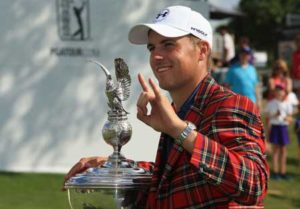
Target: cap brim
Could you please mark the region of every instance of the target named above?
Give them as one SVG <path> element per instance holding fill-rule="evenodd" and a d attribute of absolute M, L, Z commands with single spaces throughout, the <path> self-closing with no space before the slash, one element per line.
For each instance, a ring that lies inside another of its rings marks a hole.
<path fill-rule="evenodd" d="M 188 34 L 190 33 L 164 24 L 141 24 L 135 26 L 129 31 L 128 38 L 131 43 L 136 44 L 147 44 L 148 42 L 148 33 L 150 29 L 165 37 L 169 37 L 171 38 L 183 36 Z"/>

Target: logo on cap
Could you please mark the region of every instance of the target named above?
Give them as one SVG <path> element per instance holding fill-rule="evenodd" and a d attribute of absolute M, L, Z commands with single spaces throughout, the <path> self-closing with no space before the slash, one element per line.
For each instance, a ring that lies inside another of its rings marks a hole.
<path fill-rule="evenodd" d="M 208 36 L 206 35 L 208 34 L 203 31 L 197 28 L 191 27 L 191 30 L 194 31 L 195 31 L 205 36 Z"/>
<path fill-rule="evenodd" d="M 157 15 L 155 19 L 155 21 L 162 21 L 165 17 L 166 19 L 166 17 L 169 13 L 170 12 L 169 9 L 165 9 L 158 14 Z"/>

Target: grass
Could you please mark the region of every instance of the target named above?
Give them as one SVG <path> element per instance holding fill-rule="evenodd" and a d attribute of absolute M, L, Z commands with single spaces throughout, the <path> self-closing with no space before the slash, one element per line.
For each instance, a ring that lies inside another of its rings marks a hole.
<path fill-rule="evenodd" d="M 0 208 L 3 209 L 70 209 L 67 201 L 67 193 L 60 190 L 62 185 L 63 175 L 52 174 L 18 173 L 2 172 L 0 174 Z"/>
<path fill-rule="evenodd" d="M 20 173 L 0 172 L 0 208 L 3 209 L 69 209 L 66 192 L 61 192 L 61 187 L 63 179 L 63 175 L 55 174 Z M 298 148 L 296 136 L 290 127 L 290 135 L 291 143 L 288 147 L 288 151 L 287 170 L 292 179 L 288 181 L 280 180 L 275 181 L 270 179 L 269 186 L 269 191 L 265 201 L 265 209 L 295 209 L 300 208 L 300 168 L 297 157 Z"/>

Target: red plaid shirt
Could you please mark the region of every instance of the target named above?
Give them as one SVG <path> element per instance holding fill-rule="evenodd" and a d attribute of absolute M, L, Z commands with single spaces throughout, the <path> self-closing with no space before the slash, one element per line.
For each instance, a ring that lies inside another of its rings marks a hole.
<path fill-rule="evenodd" d="M 190 121 L 197 125 L 198 134 L 195 141 L 193 153 L 191 154 L 184 150 L 184 148 L 174 143 L 167 160 L 167 164 L 161 165 L 162 150 L 165 145 L 165 134 L 161 135 L 156 159 L 153 170 L 153 176 L 149 191 L 147 191 L 147 208 L 159 209 L 194 208 L 232 208 L 236 209 L 243 208 L 263 208 L 262 201 L 266 193 L 267 187 L 267 181 L 269 169 L 265 157 L 265 140 L 263 128 L 260 115 L 254 104 L 248 98 L 236 94 L 220 86 L 208 75 L 201 83 L 193 105 L 185 116 L 185 120 Z"/>

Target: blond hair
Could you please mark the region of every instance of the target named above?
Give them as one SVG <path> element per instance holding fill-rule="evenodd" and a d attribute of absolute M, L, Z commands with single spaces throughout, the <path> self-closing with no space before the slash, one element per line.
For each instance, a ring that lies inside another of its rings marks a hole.
<path fill-rule="evenodd" d="M 289 69 L 287 64 L 285 60 L 281 58 L 280 58 L 276 60 L 273 65 L 273 75 L 277 70 L 281 70 L 279 71 L 282 72 L 285 77 L 288 77 L 289 75 Z"/>

